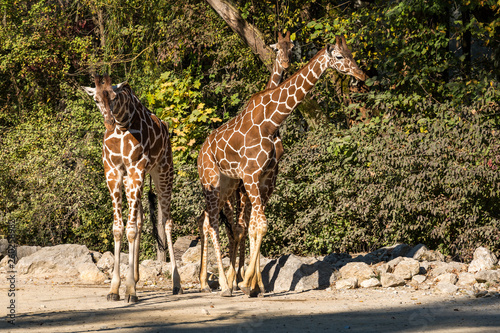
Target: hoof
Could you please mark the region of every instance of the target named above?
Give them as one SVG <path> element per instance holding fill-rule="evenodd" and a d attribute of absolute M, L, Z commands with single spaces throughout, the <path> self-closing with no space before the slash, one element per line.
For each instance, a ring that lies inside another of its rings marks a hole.
<path fill-rule="evenodd" d="M 137 303 L 139 299 L 138 298 L 136 295 L 126 295 L 125 297 L 125 301 L 128 303 Z"/>
<path fill-rule="evenodd" d="M 220 292 L 220 296 L 225 297 L 231 297 L 232 295 L 232 291 L 231 289 L 227 289 L 225 290 L 224 290 Z"/>
<path fill-rule="evenodd" d="M 211 293 L 212 291 L 210 287 L 206 286 L 206 287 L 200 289 L 200 292 L 203 293 Z"/>
<path fill-rule="evenodd" d="M 120 300 L 120 296 L 117 294 L 111 293 L 107 295 L 107 301 L 118 301 Z"/>
<path fill-rule="evenodd" d="M 245 295 L 250 295 L 251 290 L 250 289 L 249 287 L 244 286 L 243 287 L 240 283 L 239 288 Z"/>
<path fill-rule="evenodd" d="M 173 295 L 183 294 L 183 289 L 179 287 L 174 287 L 173 290 Z"/>

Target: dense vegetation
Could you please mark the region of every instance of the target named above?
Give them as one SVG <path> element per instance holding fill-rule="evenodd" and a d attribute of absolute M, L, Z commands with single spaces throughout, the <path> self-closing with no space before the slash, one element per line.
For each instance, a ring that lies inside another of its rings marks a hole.
<path fill-rule="evenodd" d="M 269 230 L 262 247 L 266 255 L 293 252 L 299 254 L 367 250 L 396 242 L 423 243 L 464 259 L 480 244 L 500 253 L 500 22 L 500 3 L 492 0 L 332 1 L 323 0 L 253 1 L 233 0 L 242 17 L 261 31 L 268 45 L 275 42 L 278 30 L 290 30 L 296 43 L 296 54 L 290 74 L 302 67 L 324 44 L 334 42 L 336 34 L 344 34 L 361 68 L 372 77 L 361 88 L 350 84 L 349 79 L 332 71 L 326 73 L 310 95 L 319 104 L 322 121 L 319 125 L 297 111 L 287 120 L 282 132 L 286 150 L 276 190 L 267 208 Z M 101 147 L 104 128 L 100 113 L 79 86 L 92 86 L 91 72 L 109 72 L 115 83 L 127 80 L 144 103 L 172 126 L 176 171 L 173 212 L 177 235 L 197 234 L 196 217 L 201 211 L 203 201 L 195 167 L 198 149 L 208 133 L 239 112 L 251 95 L 263 89 L 270 74 L 264 65 L 206 2 L 194 0 L 138 0 L 32 1 L 1 1 L 0 46 L 0 229 L 6 234 L 7 221 L 16 221 L 18 243 L 46 245 L 68 242 L 84 243 L 98 251 L 112 248 L 111 204 L 102 173 Z M 154 253 L 151 225 L 146 225 L 143 246 L 147 257 Z"/>

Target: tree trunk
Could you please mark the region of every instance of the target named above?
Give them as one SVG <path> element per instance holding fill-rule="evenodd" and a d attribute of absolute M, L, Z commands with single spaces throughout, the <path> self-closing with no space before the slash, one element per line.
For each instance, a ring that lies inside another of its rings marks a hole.
<path fill-rule="evenodd" d="M 242 39 L 251 49 L 253 53 L 258 55 L 268 70 L 271 72 L 275 55 L 271 48 L 266 45 L 263 34 L 254 26 L 242 18 L 240 13 L 231 0 L 206 0 L 208 3 L 231 28 L 235 32 L 239 35 Z M 297 107 L 307 122 L 310 128 L 316 128 L 321 124 L 329 120 L 317 102 L 306 96 L 302 103 Z"/>

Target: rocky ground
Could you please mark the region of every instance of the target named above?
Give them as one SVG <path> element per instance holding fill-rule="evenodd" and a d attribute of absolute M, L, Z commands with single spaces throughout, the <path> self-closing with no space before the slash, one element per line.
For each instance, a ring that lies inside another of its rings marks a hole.
<path fill-rule="evenodd" d="M 262 258 L 261 268 L 267 292 L 264 298 L 249 298 L 238 291 L 230 298 L 220 298 L 215 290 L 212 294 L 198 293 L 199 247 L 191 237 L 176 242 L 184 294 L 173 296 L 171 292 L 169 264 L 148 260 L 142 262 L 140 267 L 139 304 L 105 301 L 111 272 L 112 254 L 92 252 L 82 245 L 63 245 L 41 248 L 19 246 L 15 277 L 15 325 L 9 324 L 9 280 L 8 255 L 0 263 L 0 278 L 8 284 L 0 285 L 1 307 L 5 313 L 0 319 L 0 327 L 13 332 L 84 332 L 117 330 L 129 332 L 191 331 L 228 331 L 257 332 L 261 331 L 294 332 L 312 331 L 381 332 L 500 332 L 500 302 L 499 291 L 500 271 L 496 257 L 485 248 L 477 248 L 473 261 L 467 264 L 447 260 L 438 252 L 429 250 L 423 245 L 411 246 L 400 244 L 364 254 L 353 255 L 333 253 L 325 257 L 307 258 L 289 255 L 273 260 Z M 212 254 L 213 287 L 217 286 L 217 272 Z M 121 271 L 124 276 L 128 256 L 123 254 Z M 0 250 L 5 256 L 6 244 L 0 243 Z"/>

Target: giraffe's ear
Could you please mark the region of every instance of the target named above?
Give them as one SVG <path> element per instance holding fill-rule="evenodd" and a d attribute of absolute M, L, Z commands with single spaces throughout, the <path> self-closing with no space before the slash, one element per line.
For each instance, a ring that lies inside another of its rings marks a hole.
<path fill-rule="evenodd" d="M 121 91 L 124 87 L 129 86 L 127 81 L 120 83 L 114 86 L 112 86 L 113 91 L 117 93 Z"/>
<path fill-rule="evenodd" d="M 273 50 L 273 51 L 277 51 L 278 50 L 277 45 L 277 43 L 269 45 Z"/>
<path fill-rule="evenodd" d="M 83 89 L 86 93 L 92 97 L 94 97 L 96 92 L 96 88 L 86 87 L 82 86 L 81 88 L 83 88 Z"/>
<path fill-rule="evenodd" d="M 332 44 L 327 44 L 326 48 L 328 53 L 331 55 L 334 50 L 335 46 Z"/>

